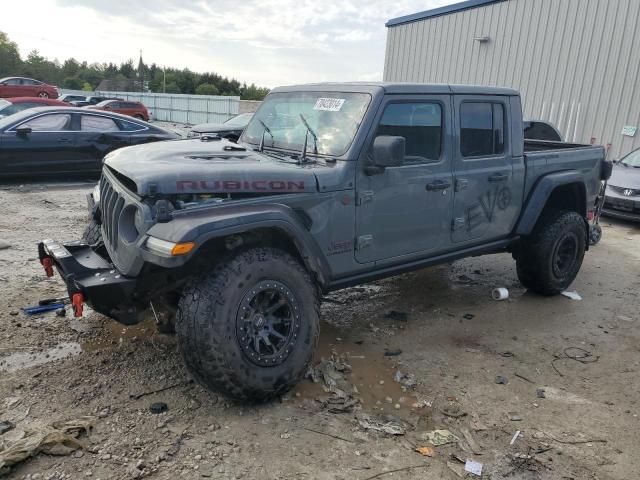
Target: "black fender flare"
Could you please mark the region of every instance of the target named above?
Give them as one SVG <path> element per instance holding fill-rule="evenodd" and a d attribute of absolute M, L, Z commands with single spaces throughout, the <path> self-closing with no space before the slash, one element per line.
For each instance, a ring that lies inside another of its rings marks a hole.
<path fill-rule="evenodd" d="M 281 204 L 241 205 L 197 209 L 173 214 L 173 219 L 166 223 L 158 223 L 145 232 L 150 236 L 175 243 L 194 242 L 196 246 L 193 251 L 181 258 L 181 264 L 187 263 L 191 258 L 198 255 L 198 250 L 210 240 L 236 234 L 246 233 L 260 229 L 278 229 L 291 239 L 307 268 L 315 274 L 321 286 L 325 286 L 331 277 L 330 268 L 320 248 L 304 224 L 301 216 L 288 206 Z"/>
<path fill-rule="evenodd" d="M 556 188 L 567 185 L 576 184 L 580 187 L 581 197 L 580 201 L 585 213 L 579 212 L 586 215 L 587 201 L 587 191 L 583 175 L 580 172 L 573 170 L 550 174 L 543 176 L 533 187 L 525 204 L 522 212 L 515 229 L 516 235 L 527 235 L 531 233 L 550 196 Z"/>

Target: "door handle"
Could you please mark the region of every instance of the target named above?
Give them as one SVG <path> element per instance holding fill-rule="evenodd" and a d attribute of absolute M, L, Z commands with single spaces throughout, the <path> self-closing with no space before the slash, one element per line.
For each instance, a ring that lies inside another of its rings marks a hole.
<path fill-rule="evenodd" d="M 449 181 L 441 180 L 437 180 L 433 182 L 426 185 L 426 190 L 428 191 L 432 191 L 445 190 L 451 187 L 451 183 Z"/>
<path fill-rule="evenodd" d="M 59 143 L 70 143 L 73 141 L 69 138 L 61 138 L 56 141 Z"/>
<path fill-rule="evenodd" d="M 495 174 L 490 175 L 488 180 L 490 181 L 488 182 L 500 182 L 505 180 L 509 177 L 508 176 L 507 174 L 497 173 L 493 173 Z"/>

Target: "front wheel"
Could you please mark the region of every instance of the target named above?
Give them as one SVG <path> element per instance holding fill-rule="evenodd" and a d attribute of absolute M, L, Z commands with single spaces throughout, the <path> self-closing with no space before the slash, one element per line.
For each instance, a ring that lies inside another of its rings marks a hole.
<path fill-rule="evenodd" d="M 574 281 L 581 266 L 586 248 L 587 232 L 585 221 L 578 212 L 562 211 L 554 211 L 541 218 L 530 236 L 524 239 L 518 249 L 516 258 L 517 272 L 520 281 L 526 288 L 543 295 L 555 295 L 564 291 Z"/>
<path fill-rule="evenodd" d="M 46 92 L 39 92 L 38 95 L 38 97 L 43 98 L 49 98 L 49 94 Z"/>
<path fill-rule="evenodd" d="M 219 264 L 209 273 L 194 280 L 185 289 L 179 302 L 176 329 L 179 347 L 188 368 L 195 378 L 207 388 L 221 391 L 241 401 L 264 401 L 285 393 L 303 377 L 313 357 L 319 334 L 318 296 L 316 286 L 308 273 L 296 259 L 286 252 L 272 248 L 251 248 Z"/>

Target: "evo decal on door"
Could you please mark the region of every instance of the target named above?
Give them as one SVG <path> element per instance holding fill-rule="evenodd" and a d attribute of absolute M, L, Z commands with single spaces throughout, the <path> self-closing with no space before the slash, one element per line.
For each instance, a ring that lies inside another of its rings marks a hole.
<path fill-rule="evenodd" d="M 477 198 L 477 201 L 467 207 L 465 211 L 465 216 L 466 220 L 465 225 L 467 231 L 471 231 L 485 222 L 492 223 L 496 217 L 496 210 L 500 211 L 504 211 L 511 205 L 512 195 L 509 187 L 496 187 L 487 191 Z"/>

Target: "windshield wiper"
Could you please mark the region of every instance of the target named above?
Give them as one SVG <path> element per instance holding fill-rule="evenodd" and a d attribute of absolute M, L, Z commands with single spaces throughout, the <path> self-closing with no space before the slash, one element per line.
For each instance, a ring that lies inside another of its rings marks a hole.
<path fill-rule="evenodd" d="M 305 134 L 304 144 L 303 145 L 302 154 L 300 159 L 301 163 L 305 163 L 307 158 L 306 153 L 308 142 L 308 135 L 311 134 L 314 140 L 314 155 L 318 155 L 317 144 L 317 136 L 303 115 L 300 113 L 300 117 L 307 130 Z"/>
<path fill-rule="evenodd" d="M 265 132 L 270 134 L 269 135 L 271 136 L 272 140 L 272 146 L 271 144 L 272 148 L 274 144 L 274 137 L 269 127 L 260 119 L 258 119 L 258 120 L 263 127 L 264 127 L 262 132 L 261 141 L 259 145 L 259 152 L 263 152 L 264 148 L 264 146 Z"/>

